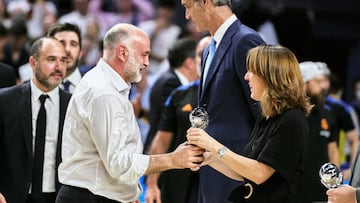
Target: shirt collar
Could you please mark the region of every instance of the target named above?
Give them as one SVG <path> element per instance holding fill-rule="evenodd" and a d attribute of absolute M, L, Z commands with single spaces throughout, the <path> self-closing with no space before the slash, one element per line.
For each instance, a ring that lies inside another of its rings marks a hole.
<path fill-rule="evenodd" d="M 47 94 L 49 96 L 49 100 L 52 102 L 54 102 L 58 97 L 59 99 L 59 88 L 58 86 L 53 89 L 52 90 L 48 92 L 44 92 L 41 90 L 34 84 L 33 79 L 30 80 L 31 93 L 32 97 L 36 100 L 43 94 Z"/>
<path fill-rule="evenodd" d="M 187 85 L 189 82 L 189 81 L 184 74 L 179 71 L 180 70 L 174 69 L 175 74 L 176 74 L 179 79 L 181 84 L 183 85 Z"/>
<path fill-rule="evenodd" d="M 98 63 L 98 66 L 103 67 L 103 69 L 105 73 L 108 78 L 110 83 L 114 86 L 117 91 L 121 93 L 129 94 L 130 90 L 131 84 L 126 82 L 115 70 L 102 59 L 100 59 Z"/>
<path fill-rule="evenodd" d="M 217 30 L 214 35 L 215 36 L 213 36 L 216 43 L 216 48 L 217 48 L 226 32 L 231 25 L 237 20 L 237 18 L 235 14 L 232 14 Z"/>
<path fill-rule="evenodd" d="M 76 68 L 74 72 L 63 80 L 65 81 L 63 82 L 68 81 L 72 84 L 76 86 L 78 84 L 82 77 L 80 72 L 78 68 Z"/>

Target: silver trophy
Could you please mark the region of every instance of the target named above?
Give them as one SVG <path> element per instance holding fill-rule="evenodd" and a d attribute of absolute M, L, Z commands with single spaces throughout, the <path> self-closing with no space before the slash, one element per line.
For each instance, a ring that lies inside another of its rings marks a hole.
<path fill-rule="evenodd" d="M 325 187 L 329 189 L 333 188 L 337 188 L 342 182 L 343 178 L 343 175 L 337 167 L 337 166 L 331 163 L 326 163 L 322 165 L 319 171 L 319 174 L 321 182 Z"/>
<path fill-rule="evenodd" d="M 195 128 L 199 128 L 204 129 L 207 127 L 209 120 L 208 112 L 203 108 L 201 107 L 197 107 L 192 110 L 192 111 L 189 115 L 189 119 L 191 123 L 191 126 Z"/>

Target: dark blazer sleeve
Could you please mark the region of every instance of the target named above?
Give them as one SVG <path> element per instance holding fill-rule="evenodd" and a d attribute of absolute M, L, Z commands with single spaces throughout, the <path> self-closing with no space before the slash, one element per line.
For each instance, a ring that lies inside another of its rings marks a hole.
<path fill-rule="evenodd" d="M 0 88 L 13 86 L 14 85 L 16 84 L 16 77 L 14 69 L 10 66 L 0 62 Z"/>
<path fill-rule="evenodd" d="M 68 105 L 69 101 L 71 97 L 71 94 L 59 88 L 60 99 L 60 103 L 59 122 L 59 129 L 57 146 L 56 157 L 56 167 L 58 168 L 62 160 L 61 158 L 62 140 L 62 135 L 64 122 Z M 61 186 L 57 177 L 58 177 L 58 170 L 56 170 L 55 173 L 55 184 L 56 190 L 57 192 L 60 188 L 60 186 Z"/>
<path fill-rule="evenodd" d="M 0 90 L 0 161 L 1 165 L 0 170 L 0 192 L 2 192 L 6 198 L 8 202 L 26 202 L 26 197 L 27 197 L 31 181 L 32 157 L 32 130 L 30 84 L 26 83 L 21 85 L 8 88 L 4 88 Z"/>

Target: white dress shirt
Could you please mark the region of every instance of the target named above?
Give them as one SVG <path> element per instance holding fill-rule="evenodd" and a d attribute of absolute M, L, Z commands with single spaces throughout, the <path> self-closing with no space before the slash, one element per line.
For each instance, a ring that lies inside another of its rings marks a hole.
<path fill-rule="evenodd" d="M 57 87 L 52 90 L 52 91 L 45 93 L 36 87 L 32 80 L 30 80 L 31 94 L 32 120 L 32 133 L 33 137 L 32 141 L 33 145 L 33 151 L 34 153 L 35 146 L 36 124 L 37 118 L 41 104 L 39 98 L 43 94 L 47 94 L 50 98 L 45 100 L 46 118 L 46 132 L 44 154 L 43 182 L 43 192 L 47 193 L 50 192 L 55 192 L 55 179 L 56 161 L 56 155 L 57 145 L 59 130 L 59 119 L 60 103 L 59 88 Z"/>
<path fill-rule="evenodd" d="M 59 167 L 59 181 L 64 184 L 88 189 L 93 193 L 107 198 L 122 202 L 129 202 L 137 200 L 142 191 L 139 181 L 140 177 L 144 174 L 148 167 L 149 163 L 149 156 L 142 154 L 142 145 L 140 133 L 129 97 L 130 84 L 127 83 L 105 62 L 101 58 L 96 66 L 82 78 L 70 100 L 64 125 L 63 135 L 62 162 Z"/>
<path fill-rule="evenodd" d="M 77 67 L 74 72 L 70 75 L 68 77 L 64 78 L 64 81 L 63 82 L 69 81 L 70 82 L 69 91 L 71 93 L 73 93 L 76 87 L 82 78 L 81 74 L 78 67 Z M 64 88 L 63 84 L 62 83 L 60 86 L 63 90 Z"/>

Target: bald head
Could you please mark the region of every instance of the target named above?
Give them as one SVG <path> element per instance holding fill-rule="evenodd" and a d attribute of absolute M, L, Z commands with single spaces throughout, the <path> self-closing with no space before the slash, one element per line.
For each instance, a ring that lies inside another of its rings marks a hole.
<path fill-rule="evenodd" d="M 139 82 L 142 77 L 140 72 L 146 68 L 149 64 L 150 46 L 150 40 L 147 34 L 136 26 L 129 24 L 120 23 L 115 25 L 107 31 L 104 37 L 103 43 L 104 47 L 103 52 L 103 60 L 123 78 L 127 82 Z"/>
<path fill-rule="evenodd" d="M 118 46 L 120 44 L 127 46 L 131 45 L 131 42 L 135 40 L 149 40 L 149 39 L 146 33 L 137 27 L 131 24 L 119 23 L 110 28 L 105 34 L 103 42 L 104 47 L 104 51 L 107 50 L 111 50 Z"/>

